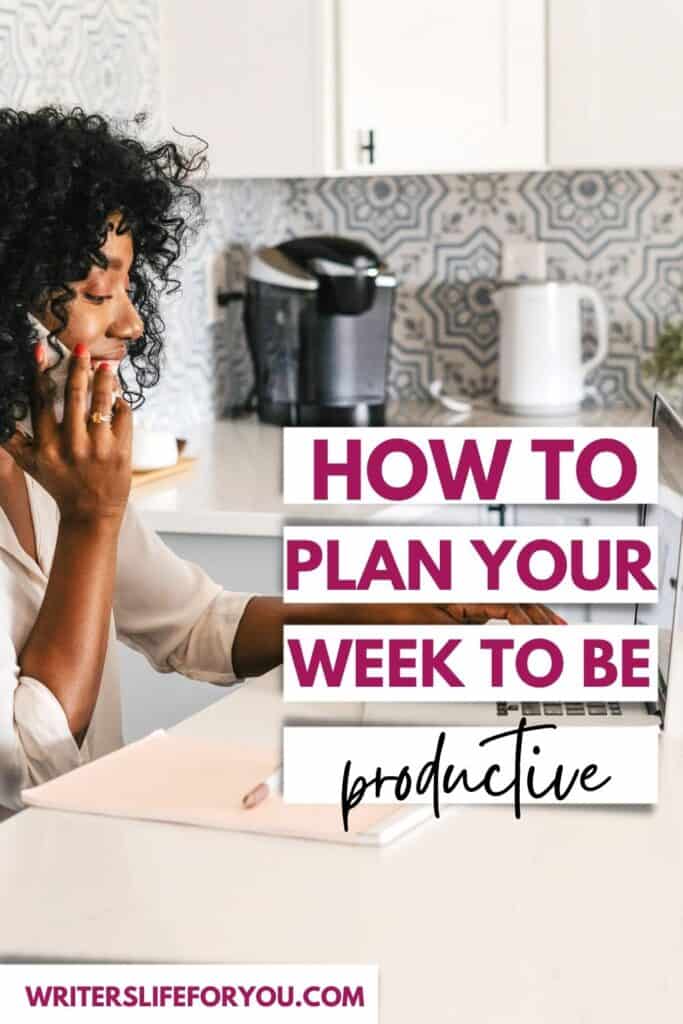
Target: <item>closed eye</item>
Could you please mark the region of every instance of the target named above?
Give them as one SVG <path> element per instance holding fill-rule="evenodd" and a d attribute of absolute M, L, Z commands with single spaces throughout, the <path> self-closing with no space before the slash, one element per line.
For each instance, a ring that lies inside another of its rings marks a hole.
<path fill-rule="evenodd" d="M 91 294 L 86 292 L 84 296 L 87 300 L 97 304 L 101 304 L 103 302 L 112 298 L 112 295 L 99 296 Z M 131 286 L 131 288 L 126 289 L 127 295 L 132 299 L 134 294 L 134 290 Z"/>

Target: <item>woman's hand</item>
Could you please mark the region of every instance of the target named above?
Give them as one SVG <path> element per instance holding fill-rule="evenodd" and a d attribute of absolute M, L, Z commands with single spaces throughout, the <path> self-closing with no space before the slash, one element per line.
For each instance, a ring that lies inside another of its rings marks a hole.
<path fill-rule="evenodd" d="M 287 625 L 417 625 L 482 624 L 491 619 L 505 619 L 513 625 L 545 625 L 566 624 L 562 618 L 544 605 L 532 604 L 491 604 L 447 605 L 395 603 L 357 604 L 284 604 L 281 598 L 258 596 L 251 599 L 243 614 L 234 638 L 232 650 L 233 669 L 238 677 L 259 675 L 280 664 L 282 659 L 283 627 Z"/>
<path fill-rule="evenodd" d="M 112 410 L 114 378 L 106 363 L 99 366 L 94 376 L 91 412 L 87 416 L 87 407 L 90 359 L 87 347 L 78 344 L 73 351 L 66 385 L 63 423 L 56 421 L 50 377 L 46 371 L 45 346 L 39 343 L 34 349 L 38 369 L 32 400 L 33 440 L 17 431 L 4 446 L 21 468 L 39 482 L 58 504 L 62 521 L 87 522 L 106 520 L 121 522 L 128 499 L 131 482 L 132 415 L 129 405 L 118 396 Z M 93 422 L 93 414 L 112 417 L 111 421 Z"/>
<path fill-rule="evenodd" d="M 566 621 L 550 608 L 541 604 L 482 604 L 460 605 L 437 605 L 436 608 L 445 612 L 452 621 L 459 624 L 483 624 L 492 619 L 504 619 L 515 625 L 553 625 L 566 624 Z"/>
<path fill-rule="evenodd" d="M 513 625 L 557 625 L 566 624 L 565 620 L 547 606 L 539 604 L 413 604 L 396 603 L 392 604 L 356 605 L 341 606 L 351 610 L 346 613 L 347 621 L 362 623 L 394 625 L 436 625 L 440 624 L 481 625 L 492 619 L 506 620 Z"/>

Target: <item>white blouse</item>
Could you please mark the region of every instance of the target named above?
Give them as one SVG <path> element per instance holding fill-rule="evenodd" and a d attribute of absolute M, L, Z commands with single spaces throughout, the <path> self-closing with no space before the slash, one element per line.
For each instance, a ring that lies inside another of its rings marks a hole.
<path fill-rule="evenodd" d="M 176 671 L 188 677 L 223 685 L 237 682 L 231 659 L 233 639 L 244 610 L 252 595 L 226 592 L 197 566 L 176 556 L 155 533 L 144 526 L 130 501 L 120 530 L 114 600 L 100 689 L 88 729 L 80 749 L 75 742 L 60 702 L 40 680 L 21 674 L 18 659 L 41 608 L 54 555 L 59 519 L 56 503 L 36 481 L 26 476 L 37 550 L 37 564 L 22 548 L 4 511 L 0 508 L 0 820 L 22 807 L 21 790 L 46 781 L 123 745 L 116 637 L 143 654 L 160 673 Z"/>

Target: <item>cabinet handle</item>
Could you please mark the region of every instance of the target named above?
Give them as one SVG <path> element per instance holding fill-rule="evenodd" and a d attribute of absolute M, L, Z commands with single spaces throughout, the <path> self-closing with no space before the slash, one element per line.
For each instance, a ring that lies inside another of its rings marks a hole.
<path fill-rule="evenodd" d="M 364 142 L 361 134 L 360 151 L 361 163 L 363 154 L 367 154 L 367 164 L 373 165 L 375 161 L 375 133 L 373 129 L 369 129 L 367 132 L 367 140 Z"/>
<path fill-rule="evenodd" d="M 497 525 L 504 526 L 506 525 L 505 518 L 506 506 L 503 504 L 492 504 L 487 506 L 488 510 L 492 515 L 497 517 Z"/>

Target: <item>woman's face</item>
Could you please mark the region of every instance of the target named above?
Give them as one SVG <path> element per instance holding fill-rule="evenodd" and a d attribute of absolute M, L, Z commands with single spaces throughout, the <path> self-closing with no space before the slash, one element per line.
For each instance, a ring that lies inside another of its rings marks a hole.
<path fill-rule="evenodd" d="M 89 348 L 93 369 L 106 360 L 115 374 L 119 362 L 125 357 L 128 345 L 143 334 L 143 324 L 128 294 L 130 284 L 128 276 L 133 259 L 133 242 L 130 232 L 118 235 L 115 230 L 122 218 L 118 212 L 109 216 L 107 240 L 100 250 L 109 260 L 109 268 L 103 269 L 94 265 L 85 279 L 68 283 L 76 294 L 66 307 L 68 318 L 67 326 L 57 337 L 71 351 L 79 341 Z M 46 310 L 36 316 L 49 330 L 57 330 L 61 324 L 51 311 L 49 301 Z"/>

